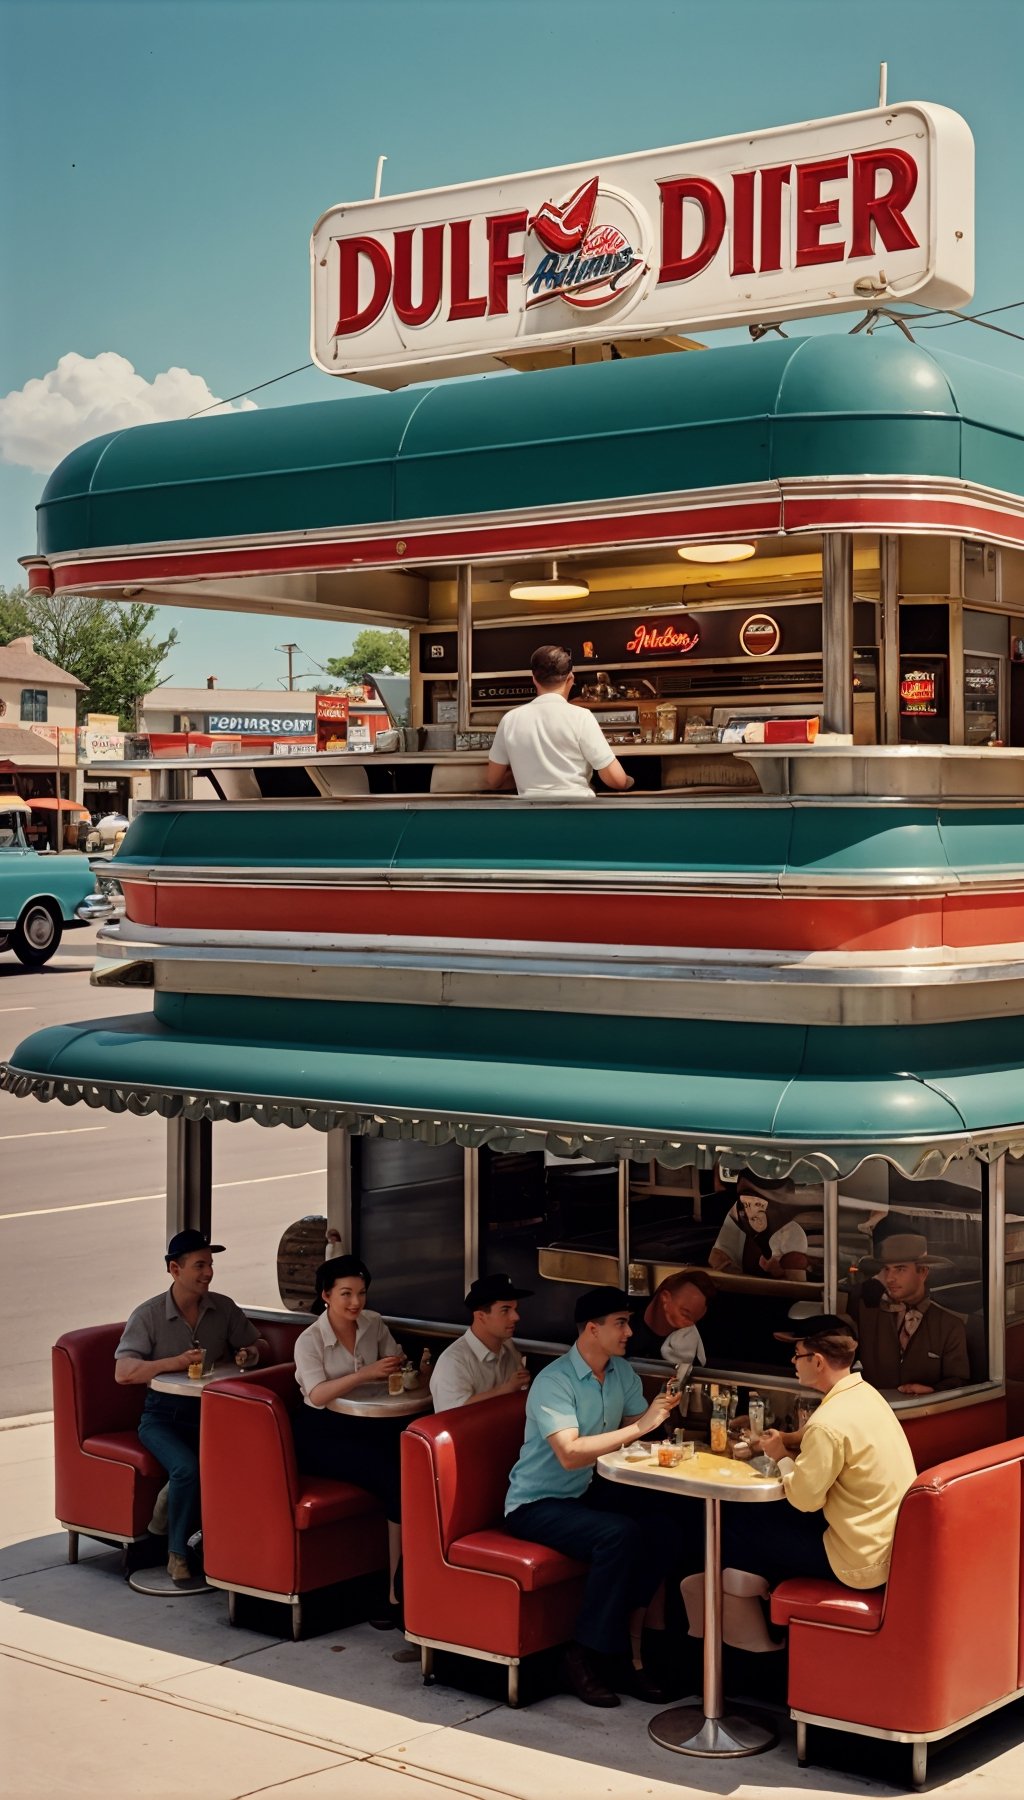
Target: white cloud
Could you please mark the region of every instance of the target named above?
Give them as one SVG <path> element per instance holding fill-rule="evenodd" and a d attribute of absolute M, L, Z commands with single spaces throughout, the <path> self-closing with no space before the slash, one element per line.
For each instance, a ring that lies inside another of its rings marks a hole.
<path fill-rule="evenodd" d="M 0 398 L 0 460 L 46 474 L 76 446 L 94 437 L 133 425 L 179 419 L 213 404 L 216 399 L 202 376 L 174 366 L 147 381 L 125 357 L 109 350 L 90 358 L 71 351 L 60 358 L 55 369 Z M 216 406 L 218 412 L 255 410 L 256 402 L 246 399 Z"/>

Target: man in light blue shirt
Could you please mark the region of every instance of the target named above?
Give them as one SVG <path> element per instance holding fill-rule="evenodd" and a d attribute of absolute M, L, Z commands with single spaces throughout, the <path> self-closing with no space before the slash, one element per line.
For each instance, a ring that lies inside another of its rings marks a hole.
<path fill-rule="evenodd" d="M 678 1554 L 679 1533 L 687 1529 L 689 1509 L 700 1504 L 593 1478 L 598 1457 L 621 1448 L 663 1425 L 678 1401 L 663 1392 L 647 1405 L 637 1372 L 623 1359 L 630 1333 L 630 1297 L 617 1288 L 592 1289 L 580 1298 L 575 1309 L 577 1344 L 536 1376 L 528 1395 L 525 1443 L 511 1475 L 506 1504 L 506 1529 L 523 1540 L 541 1543 L 591 1565 L 573 1639 L 566 1652 L 566 1674 L 572 1690 L 587 1704 L 607 1707 L 619 1704 L 619 1691 L 658 1702 L 666 1697 L 629 1655 L 631 1621 L 638 1639 L 642 1615 Z"/>

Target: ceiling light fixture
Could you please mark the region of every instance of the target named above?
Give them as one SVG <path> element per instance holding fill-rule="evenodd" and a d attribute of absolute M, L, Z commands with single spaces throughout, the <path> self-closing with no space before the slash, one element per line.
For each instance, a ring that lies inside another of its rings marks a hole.
<path fill-rule="evenodd" d="M 511 599 L 533 601 L 587 599 L 590 593 L 589 584 L 584 578 L 573 576 L 559 576 L 557 561 L 552 560 L 549 575 L 538 579 L 517 580 L 510 587 L 509 592 Z"/>
<path fill-rule="evenodd" d="M 700 564 L 717 564 L 746 560 L 754 555 L 756 547 L 753 543 L 739 542 L 724 542 L 718 543 L 683 545 L 677 547 L 677 555 L 682 559 Z"/>

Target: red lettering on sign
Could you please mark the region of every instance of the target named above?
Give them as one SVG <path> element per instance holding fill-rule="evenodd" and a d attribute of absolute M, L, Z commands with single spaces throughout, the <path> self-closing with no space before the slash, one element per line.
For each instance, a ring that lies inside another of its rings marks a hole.
<path fill-rule="evenodd" d="M 487 223 L 489 262 L 489 316 L 508 314 L 508 280 L 522 275 L 525 261 L 525 251 L 515 255 L 510 255 L 510 241 L 513 236 L 525 234 L 528 215 L 526 210 L 489 217 Z"/>
<path fill-rule="evenodd" d="M 918 172 L 916 162 L 907 152 L 898 149 L 854 153 L 853 158 L 852 206 L 853 218 L 852 240 L 849 253 L 851 257 L 875 255 L 874 231 L 887 251 L 919 248 L 918 242 L 906 221 L 903 210 L 909 205 L 917 186 Z M 883 196 L 876 195 L 877 176 L 886 171 L 891 178 L 890 186 Z"/>
<path fill-rule="evenodd" d="M 449 227 L 451 251 L 451 302 L 448 316 L 449 320 L 455 320 L 481 317 L 487 313 L 487 300 L 485 296 L 475 296 L 470 293 L 470 235 L 472 222 L 469 218 L 451 222 Z"/>
<path fill-rule="evenodd" d="M 733 275 L 749 275 L 755 272 L 753 253 L 754 237 L 754 193 L 756 177 L 756 170 L 748 170 L 733 174 L 733 210 L 731 271 Z"/>
<path fill-rule="evenodd" d="M 379 241 L 369 236 L 356 236 L 339 240 L 339 317 L 334 332 L 334 336 L 348 336 L 368 328 L 380 317 L 389 298 L 391 287 L 391 264 L 387 251 Z M 360 265 L 362 258 L 368 263 L 373 281 L 372 294 L 364 307 L 359 307 Z"/>
<path fill-rule="evenodd" d="M 434 317 L 441 303 L 443 242 L 445 228 L 444 223 L 396 231 L 394 237 L 394 309 L 399 320 L 407 326 L 422 325 Z M 412 272 L 413 244 L 418 235 L 421 244 L 420 299 L 414 303 L 412 296 L 413 276 Z"/>
<path fill-rule="evenodd" d="M 700 640 L 699 630 L 681 631 L 670 625 L 661 628 L 640 624 L 635 627 L 634 634 L 625 647 L 627 653 L 639 654 L 660 651 L 671 651 L 683 654 L 695 649 Z"/>
<path fill-rule="evenodd" d="M 796 267 L 844 261 L 845 242 L 821 243 L 820 238 L 821 230 L 839 223 L 839 197 L 822 198 L 821 189 L 823 183 L 847 178 L 849 160 L 845 156 L 798 165 L 796 171 Z"/>
<path fill-rule="evenodd" d="M 691 279 L 709 265 L 721 245 L 726 225 L 726 207 L 722 193 L 712 181 L 697 177 L 686 177 L 659 182 L 662 207 L 662 260 L 658 278 L 658 285 Z M 688 255 L 683 254 L 684 203 L 688 199 L 700 207 L 702 215 L 702 233 L 697 247 Z"/>
<path fill-rule="evenodd" d="M 759 272 L 781 271 L 782 213 L 782 189 L 790 183 L 791 165 L 764 168 L 760 172 L 761 207 L 760 257 Z"/>

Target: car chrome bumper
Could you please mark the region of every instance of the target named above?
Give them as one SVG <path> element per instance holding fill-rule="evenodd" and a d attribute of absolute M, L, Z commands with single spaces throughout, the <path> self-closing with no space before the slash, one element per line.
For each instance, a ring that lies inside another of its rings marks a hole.
<path fill-rule="evenodd" d="M 86 897 L 75 909 L 75 918 L 84 924 L 102 923 L 113 917 L 114 909 L 111 901 L 102 895 L 94 894 Z"/>

